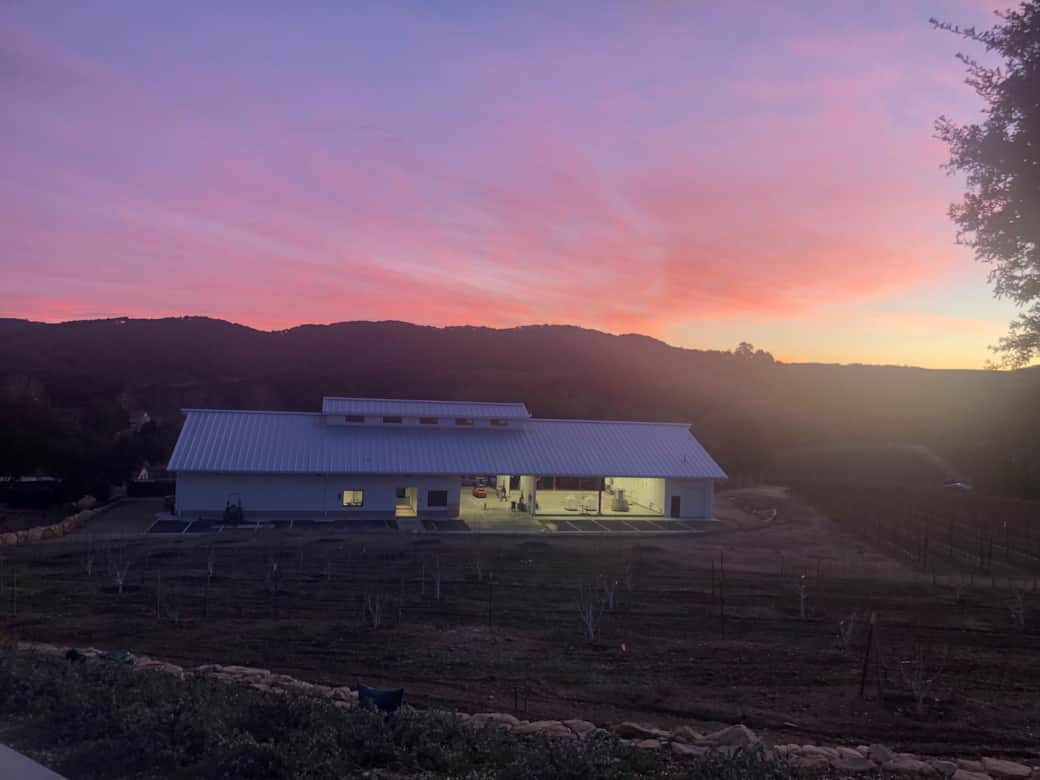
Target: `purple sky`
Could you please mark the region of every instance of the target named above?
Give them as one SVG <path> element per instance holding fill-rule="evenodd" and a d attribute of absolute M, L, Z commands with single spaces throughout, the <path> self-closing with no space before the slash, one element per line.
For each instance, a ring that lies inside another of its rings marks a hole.
<path fill-rule="evenodd" d="M 265 328 L 354 319 L 399 319 L 436 325 L 565 322 L 616 332 L 640 331 L 686 347 L 727 348 L 748 339 L 786 359 L 978 367 L 1015 310 L 992 299 L 981 268 L 958 246 L 944 210 L 963 184 L 939 170 L 946 151 L 930 136 L 938 114 L 975 119 L 982 104 L 962 82 L 958 40 L 927 25 L 932 14 L 966 25 L 989 25 L 993 4 L 976 0 L 857 2 L 425 3 L 65 3 L 15 0 L 0 6 L 0 149 L 0 314 L 51 321 L 106 316 L 211 315 Z"/>

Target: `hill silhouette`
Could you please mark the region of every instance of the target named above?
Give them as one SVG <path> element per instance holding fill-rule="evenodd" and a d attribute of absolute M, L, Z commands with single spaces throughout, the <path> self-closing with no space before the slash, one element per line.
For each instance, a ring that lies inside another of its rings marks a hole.
<path fill-rule="evenodd" d="M 942 480 L 936 457 L 989 491 L 1034 498 L 1040 491 L 1040 368 L 1003 372 L 880 366 L 777 363 L 767 357 L 678 348 L 642 335 L 615 335 L 569 326 L 435 328 L 393 321 L 306 325 L 271 333 L 215 319 L 187 317 L 160 319 L 111 319 L 49 324 L 13 319 L 0 320 L 0 372 L 3 412 L 13 434 L 0 449 L 0 473 L 74 470 L 127 427 L 128 414 L 144 409 L 154 420 L 114 468 L 136 458 L 162 459 L 179 431 L 181 407 L 209 407 L 315 410 L 323 395 L 524 401 L 535 416 L 685 421 L 731 475 L 739 479 L 806 471 L 832 476 L 884 480 Z"/>

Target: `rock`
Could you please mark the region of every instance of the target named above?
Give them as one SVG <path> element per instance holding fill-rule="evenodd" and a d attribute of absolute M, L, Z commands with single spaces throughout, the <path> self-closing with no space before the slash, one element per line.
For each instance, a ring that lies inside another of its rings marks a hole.
<path fill-rule="evenodd" d="M 661 746 L 661 742 L 657 739 L 645 739 L 635 742 L 634 746 L 638 749 L 649 750 L 659 750 Z"/>
<path fill-rule="evenodd" d="M 819 755 L 829 760 L 834 760 L 841 757 L 837 749 L 828 747 L 811 745 L 801 745 L 800 753 L 807 756 L 812 755 Z"/>
<path fill-rule="evenodd" d="M 324 698 L 331 698 L 333 689 L 328 686 L 316 684 L 312 684 L 310 693 L 314 696 Z"/>
<path fill-rule="evenodd" d="M 929 764 L 918 759 L 908 758 L 896 758 L 885 763 L 882 768 L 887 772 L 891 774 L 902 775 L 925 776 L 934 776 L 938 774 L 936 770 Z"/>
<path fill-rule="evenodd" d="M 493 725 L 500 728 L 510 729 L 520 725 L 520 721 L 514 716 L 507 713 L 478 713 L 473 715 L 470 721 L 474 726 L 481 727 L 487 725 Z"/>
<path fill-rule="evenodd" d="M 135 665 L 135 670 L 145 670 L 158 671 L 174 675 L 180 679 L 184 679 L 184 669 L 180 666 L 175 664 L 159 661 L 151 660 L 147 660 Z"/>
<path fill-rule="evenodd" d="M 978 761 L 966 759 L 958 759 L 957 762 L 958 767 L 970 772 L 981 773 L 985 773 L 985 768 L 980 760 Z"/>
<path fill-rule="evenodd" d="M 275 695 L 284 696 L 288 693 L 283 689 L 272 687 L 261 682 L 248 682 L 249 687 L 253 688 L 259 691 Z"/>
<path fill-rule="evenodd" d="M 0 535 L 0 544 L 9 545 L 17 544 L 19 540 L 17 533 L 13 532 L 8 532 Z"/>
<path fill-rule="evenodd" d="M 233 665 L 221 667 L 219 670 L 226 674 L 234 676 L 272 676 L 270 670 L 257 668 Z"/>
<path fill-rule="evenodd" d="M 780 758 L 784 758 L 788 756 L 800 754 L 800 745 L 781 744 L 783 745 L 777 745 L 772 748 L 774 754 Z"/>
<path fill-rule="evenodd" d="M 691 744 L 700 744 L 704 739 L 704 734 L 686 725 L 681 725 L 672 732 L 672 738 L 684 742 Z"/>
<path fill-rule="evenodd" d="M 838 746 L 836 749 L 840 758 L 850 758 L 855 759 L 864 758 L 864 754 L 857 749 L 844 746 Z"/>
<path fill-rule="evenodd" d="M 596 725 L 588 721 L 577 719 L 571 719 L 569 720 L 563 721 L 563 724 L 578 736 L 584 736 L 596 729 Z"/>
<path fill-rule="evenodd" d="M 669 732 L 653 727 L 631 722 L 625 722 L 614 725 L 611 729 L 615 735 L 621 738 L 640 740 L 665 738 L 670 736 Z"/>
<path fill-rule="evenodd" d="M 880 744 L 874 744 L 869 747 L 867 755 L 873 761 L 878 764 L 885 764 L 893 760 L 895 757 L 891 750 L 885 746 Z"/>
<path fill-rule="evenodd" d="M 983 757 L 982 762 L 985 772 L 996 778 L 1003 780 L 1025 779 L 1032 777 L 1032 768 L 1013 761 L 987 757 Z"/>
<path fill-rule="evenodd" d="M 707 748 L 692 745 L 677 741 L 670 742 L 671 749 L 674 754 L 685 757 L 700 757 L 707 753 Z"/>
<path fill-rule="evenodd" d="M 862 756 L 854 756 L 836 758 L 830 762 L 830 766 L 836 771 L 850 773 L 871 772 L 875 772 L 877 768 L 875 764 L 869 759 Z"/>
<path fill-rule="evenodd" d="M 49 655 L 64 655 L 65 650 L 54 645 L 46 643 L 23 641 L 16 642 L 16 649 L 23 651 L 29 651 Z M 82 654 L 86 655 L 88 654 L 85 650 Z"/>
<path fill-rule="evenodd" d="M 355 702 L 357 699 L 357 691 L 352 691 L 349 687 L 343 686 L 332 689 L 331 698 L 341 701 Z"/>
<path fill-rule="evenodd" d="M 828 759 L 822 755 L 817 754 L 815 755 L 793 755 L 789 757 L 786 763 L 791 767 L 799 769 L 821 770 L 829 767 L 830 763 Z"/>
<path fill-rule="evenodd" d="M 951 780 L 993 780 L 989 774 L 967 770 L 962 768 L 958 768 L 955 773 L 951 776 Z"/>
<path fill-rule="evenodd" d="M 512 729 L 512 733 L 517 735 L 536 734 L 548 736 L 567 738 L 571 739 L 575 738 L 575 733 L 561 722 L 553 720 L 544 720 L 540 721 L 534 721 L 516 726 Z"/>
<path fill-rule="evenodd" d="M 752 731 L 742 724 L 737 724 L 708 735 L 703 739 L 711 745 L 745 747 L 759 743 L 760 739 Z"/>
<path fill-rule="evenodd" d="M 952 761 L 937 759 L 932 759 L 929 762 L 937 771 L 945 777 L 951 777 L 958 769 L 957 764 Z"/>

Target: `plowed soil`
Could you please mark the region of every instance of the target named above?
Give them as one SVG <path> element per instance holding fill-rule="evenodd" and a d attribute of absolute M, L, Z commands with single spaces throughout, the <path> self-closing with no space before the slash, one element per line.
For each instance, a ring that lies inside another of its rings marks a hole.
<path fill-rule="evenodd" d="M 631 719 L 660 724 L 742 722 L 776 740 L 858 744 L 880 741 L 902 749 L 950 755 L 986 752 L 1035 757 L 1040 740 L 1040 596 L 1031 582 L 922 574 L 869 549 L 779 489 L 755 489 L 719 496 L 720 529 L 696 535 L 575 539 L 555 537 L 248 532 L 170 538 L 140 535 L 109 538 L 84 533 L 62 540 L 3 550 L 0 625 L 6 637 L 139 652 L 187 665 L 214 662 L 260 666 L 316 682 L 404 686 L 412 703 L 471 711 L 508 711 L 530 719 L 578 717 L 602 723 Z M 592 602 L 597 636 L 588 640 L 578 611 L 583 600 Z M 875 616 L 873 656 L 866 660 L 870 614 Z M 114 573 L 127 566 L 121 595 Z M 613 587 L 614 608 L 604 603 Z"/>

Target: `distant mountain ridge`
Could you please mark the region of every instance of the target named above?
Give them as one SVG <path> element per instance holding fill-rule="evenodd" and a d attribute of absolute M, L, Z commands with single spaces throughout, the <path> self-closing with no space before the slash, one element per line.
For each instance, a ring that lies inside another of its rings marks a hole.
<path fill-rule="evenodd" d="M 536 416 L 685 421 L 731 475 L 763 473 L 786 448 L 856 443 L 926 445 L 949 458 L 980 482 L 1016 495 L 1039 489 L 1040 367 L 1008 372 L 855 365 L 785 364 L 723 352 L 680 348 L 640 334 L 613 335 L 571 326 L 541 325 L 502 329 L 468 326 L 438 328 L 395 321 L 304 325 L 269 333 L 217 319 L 188 317 L 159 319 L 106 319 L 51 324 L 0 318 L 0 377 L 7 398 L 30 398 L 53 409 L 74 410 L 113 403 L 128 411 L 145 409 L 175 434 L 181 407 L 212 407 L 316 410 L 323 395 L 523 401 Z"/>

